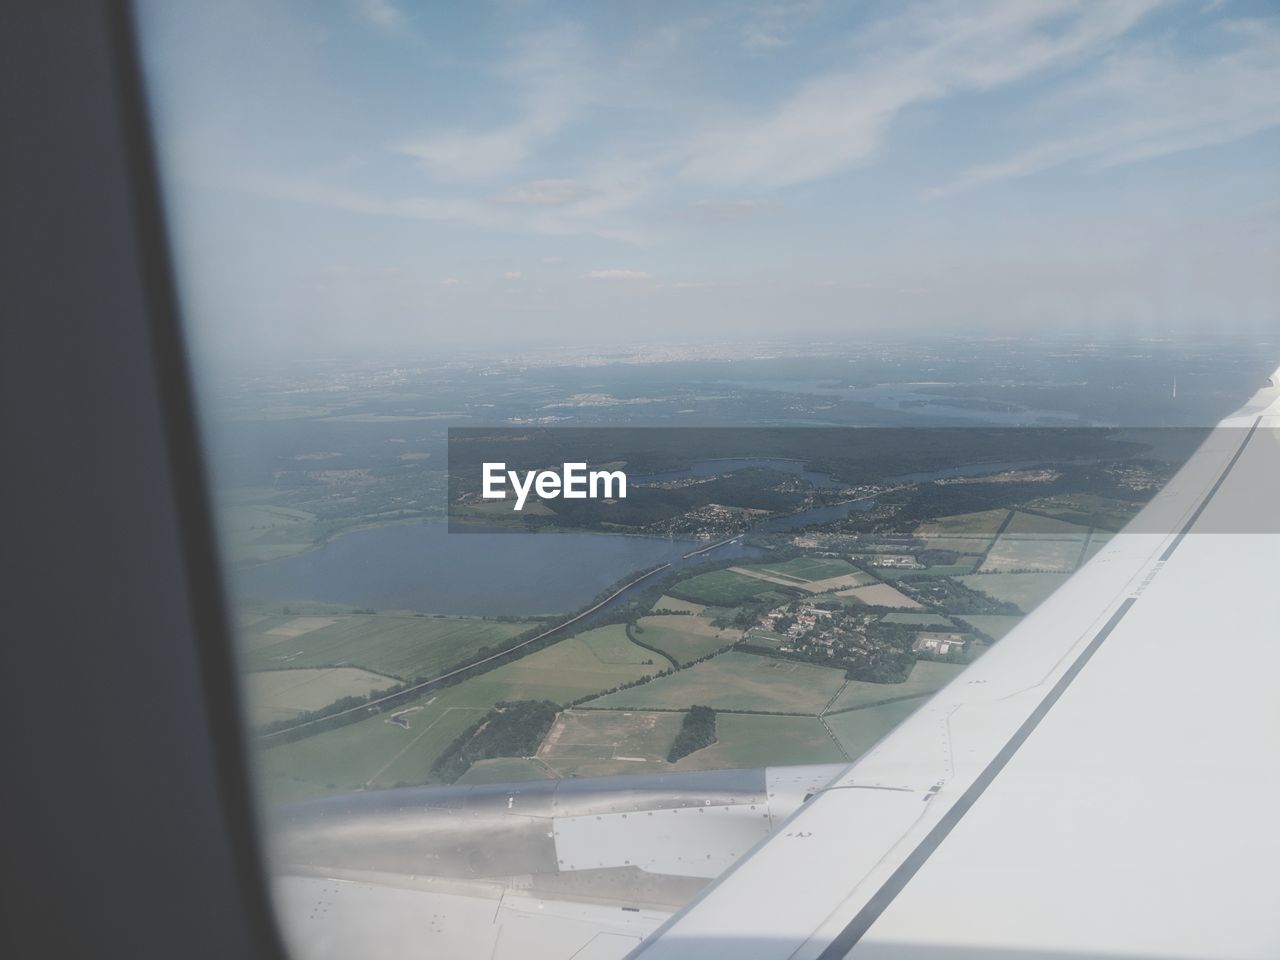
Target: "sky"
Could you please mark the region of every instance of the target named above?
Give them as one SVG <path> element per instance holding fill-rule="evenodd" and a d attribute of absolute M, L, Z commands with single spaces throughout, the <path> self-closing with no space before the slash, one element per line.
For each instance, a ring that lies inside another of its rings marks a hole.
<path fill-rule="evenodd" d="M 139 7 L 144 56 L 184 309 L 200 350 L 304 356 L 484 345 L 769 337 L 987 334 L 1105 336 L 1274 335 L 1280 303 L 1280 3 L 1227 0 L 969 0 L 965 2 L 486 2 L 462 3 L 143 0 Z"/>

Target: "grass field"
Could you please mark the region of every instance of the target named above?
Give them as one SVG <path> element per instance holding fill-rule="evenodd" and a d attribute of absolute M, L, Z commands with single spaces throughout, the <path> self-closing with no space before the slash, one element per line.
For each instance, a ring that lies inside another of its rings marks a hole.
<path fill-rule="evenodd" d="M 881 704 L 836 714 L 830 714 L 823 718 L 851 759 L 855 759 L 867 751 L 886 734 L 918 709 L 925 701 L 927 697 L 921 696 L 912 699 Z"/>
<path fill-rule="evenodd" d="M 843 672 L 836 669 L 732 651 L 654 681 L 589 701 L 588 706 L 624 709 L 685 709 L 695 704 L 703 704 L 719 710 L 757 710 L 816 715 L 843 684 Z"/>
<path fill-rule="evenodd" d="M 1068 579 L 1068 574 L 1040 573 L 995 573 L 991 574 L 977 574 L 956 578 L 963 585 L 997 599 L 1014 603 L 1024 612 L 1029 612 Z"/>
<path fill-rule="evenodd" d="M 673 591 L 696 602 L 712 606 L 731 607 L 749 599 L 766 596 L 784 598 L 770 582 L 742 575 L 726 569 L 700 574 L 680 582 L 673 587 Z"/>
<path fill-rule="evenodd" d="M 865 707 L 875 704 L 905 697 L 915 697 L 934 692 L 942 687 L 963 670 L 963 665 L 921 660 L 916 662 L 907 680 L 897 684 L 880 684 L 857 681 L 849 681 L 827 711 L 828 717 L 836 712 Z"/>
<path fill-rule="evenodd" d="M 922 609 L 922 605 L 887 583 L 878 583 L 839 591 L 836 595 L 842 598 L 850 598 L 863 604 L 910 610 Z"/>
<path fill-rule="evenodd" d="M 841 762 L 846 756 L 834 742 L 821 721 L 813 717 L 774 716 L 739 714 L 720 712 L 716 718 L 717 742 L 687 756 L 667 768 L 682 771 L 810 763 Z"/>
<path fill-rule="evenodd" d="M 256 725 L 291 719 L 302 713 L 317 710 L 347 696 L 361 696 L 393 686 L 396 681 L 382 675 L 351 667 L 333 668 L 277 670 L 246 674 L 247 709 L 252 723 Z"/>
<path fill-rule="evenodd" d="M 990 615 L 963 615 L 961 619 L 987 634 L 995 640 L 999 640 L 1021 621 L 1023 617 Z"/>
<path fill-rule="evenodd" d="M 300 553 L 313 546 L 317 534 L 314 515 L 305 511 L 280 506 L 259 503 L 225 505 L 218 512 L 219 529 L 233 559 L 237 561 L 263 562 Z"/>
<path fill-rule="evenodd" d="M 455 782 L 459 784 L 483 784 L 553 779 L 552 773 L 535 760 L 507 757 L 482 760 L 475 763 Z"/>
<path fill-rule="evenodd" d="M 665 759 L 683 720 L 684 713 L 599 710 L 568 710 L 561 713 L 541 744 L 537 756 L 548 767 L 560 775 L 595 776 L 628 773 L 658 772 L 667 767 Z"/>
<path fill-rule="evenodd" d="M 678 599 L 665 595 L 657 600 L 651 609 L 656 613 L 663 611 L 696 615 L 703 613 L 707 609 L 705 605 Z"/>
<path fill-rule="evenodd" d="M 431 764 L 445 747 L 486 712 L 498 698 L 487 698 L 466 683 L 424 697 L 395 712 L 405 726 L 392 722 L 390 714 L 380 714 L 313 736 L 260 750 L 258 756 L 261 782 L 268 802 L 286 802 L 326 793 L 360 789 L 366 786 L 392 786 L 402 782 L 413 784 L 429 782 Z"/>
<path fill-rule="evenodd" d="M 614 624 L 593 629 L 578 635 L 577 639 L 583 643 L 601 664 L 637 664 L 651 666 L 657 664 L 656 670 L 666 666 L 653 652 L 635 644 L 628 638 L 624 624 Z"/>
<path fill-rule="evenodd" d="M 494 646 L 536 625 L 529 622 L 506 623 L 473 618 L 378 615 L 330 617 L 271 617 L 241 631 L 242 644 L 248 648 L 248 669 L 264 669 L 286 667 L 354 666 L 404 679 L 435 676 L 478 652 L 482 646 Z"/>
<path fill-rule="evenodd" d="M 640 618 L 634 627 L 637 639 L 664 652 L 682 665 L 711 653 L 734 642 L 742 636 L 741 631 L 734 629 L 719 629 L 711 625 L 710 621 L 700 617 L 678 616 L 651 616 Z"/>

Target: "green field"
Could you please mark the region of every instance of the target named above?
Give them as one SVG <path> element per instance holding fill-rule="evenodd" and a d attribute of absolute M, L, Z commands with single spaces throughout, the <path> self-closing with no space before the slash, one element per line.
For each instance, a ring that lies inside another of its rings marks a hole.
<path fill-rule="evenodd" d="M 562 712 L 545 738 L 538 752 L 538 759 L 561 776 L 595 776 L 631 773 L 658 772 L 669 768 L 665 760 L 684 718 L 684 713 L 574 709 Z"/>
<path fill-rule="evenodd" d="M 242 646 L 247 647 L 248 670 L 288 667 L 355 666 L 400 679 L 431 678 L 479 652 L 481 647 L 492 647 L 537 625 L 530 622 L 507 623 L 470 618 L 378 614 L 334 617 L 272 617 L 240 630 Z M 287 632 L 316 625 L 294 636 L 272 636 L 272 631 Z"/>
<path fill-rule="evenodd" d="M 1024 612 L 1029 612 L 1068 579 L 1068 574 L 1040 573 L 994 573 L 990 574 L 976 574 L 957 578 L 958 582 L 969 588 L 986 594 L 996 599 L 1014 603 Z"/>
<path fill-rule="evenodd" d="M 678 615 L 672 616 L 645 616 L 638 620 L 634 628 L 636 639 L 663 652 L 682 665 L 716 651 L 731 644 L 741 637 L 741 631 L 734 629 L 719 629 L 714 627 L 704 618 Z"/>
<path fill-rule="evenodd" d="M 442 750 L 468 727 L 482 717 L 497 698 L 487 699 L 466 683 L 426 696 L 394 712 L 409 728 L 391 722 L 391 714 L 378 714 L 351 724 L 289 743 L 262 749 L 258 754 L 260 779 L 269 802 L 285 802 L 330 792 L 355 790 L 369 786 L 393 786 L 400 782 L 412 784 L 429 782 L 431 765 Z"/>
<path fill-rule="evenodd" d="M 886 734 L 918 709 L 925 701 L 927 697 L 921 696 L 907 700 L 891 702 L 824 716 L 826 723 L 850 757 L 855 759 L 867 751 Z"/>
<path fill-rule="evenodd" d="M 836 669 L 739 652 L 731 651 L 665 677 L 590 701 L 588 706 L 627 709 L 685 709 L 695 704 L 703 704 L 719 710 L 757 710 L 816 715 L 843 684 L 843 672 Z"/>
<path fill-rule="evenodd" d="M 954 536 L 993 537 L 1008 516 L 1008 509 L 994 509 L 978 512 L 946 516 L 920 526 L 915 530 L 916 536 L 929 538 Z"/>
<path fill-rule="evenodd" d="M 657 664 L 657 670 L 666 666 L 654 653 L 632 642 L 627 635 L 626 628 L 624 624 L 614 624 L 593 629 L 578 635 L 576 639 L 580 640 L 590 651 L 593 656 L 602 664 L 636 664 L 650 666 Z"/>
<path fill-rule="evenodd" d="M 752 715 L 720 712 L 716 718 L 717 742 L 685 757 L 669 767 L 677 771 L 757 767 L 773 765 L 838 762 L 845 760 L 845 755 L 834 742 L 821 721 L 813 717 Z"/>
<path fill-rule="evenodd" d="M 715 570 L 678 582 L 671 591 L 696 602 L 712 606 L 731 607 L 753 598 L 775 597 L 780 599 L 791 599 L 781 592 L 776 585 L 727 570 Z"/>
<path fill-rule="evenodd" d="M 1053 517 L 1016 511 L 1002 535 L 1046 535 L 1084 538 L 1088 531 L 1088 527 Z"/>
<path fill-rule="evenodd" d="M 653 604 L 652 611 L 658 613 L 663 611 L 696 615 L 701 614 L 708 608 L 704 605 L 664 595 Z"/>
<path fill-rule="evenodd" d="M 301 714 L 321 709 L 345 697 L 365 696 L 394 687 L 395 681 L 385 676 L 352 667 L 332 668 L 269 670 L 244 675 L 246 708 L 254 725 L 291 720 Z"/>
<path fill-rule="evenodd" d="M 906 697 L 917 697 L 937 691 L 964 669 L 963 665 L 920 660 L 914 665 L 907 680 L 897 684 L 881 684 L 850 680 L 827 711 L 827 716 L 842 711 L 860 708 Z"/>

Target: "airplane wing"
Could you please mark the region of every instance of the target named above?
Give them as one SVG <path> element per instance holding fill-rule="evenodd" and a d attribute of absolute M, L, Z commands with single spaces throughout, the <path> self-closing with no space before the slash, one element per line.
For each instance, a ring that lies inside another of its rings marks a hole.
<path fill-rule="evenodd" d="M 632 954 L 645 960 L 705 957 L 912 960 L 916 958 L 1272 958 L 1280 956 L 1280 821 L 1272 804 L 1280 781 L 1280 595 L 1277 491 L 1280 484 L 1280 379 L 1280 370 L 1248 404 L 1221 425 L 1135 522 L 983 657 L 806 804 L 784 826 Z"/>
<path fill-rule="evenodd" d="M 682 960 L 705 957 L 910 960 L 1142 958 L 1274 958 L 1280 955 L 1280 820 L 1271 804 L 1280 780 L 1280 597 L 1280 514 L 1274 497 L 1280 472 L 1280 376 L 1279 370 L 1245 407 L 1224 422 L 1135 520 L 998 644 L 852 765 L 384 792 L 314 801 L 285 812 L 271 833 L 281 921 L 299 956 L 571 957 Z"/>

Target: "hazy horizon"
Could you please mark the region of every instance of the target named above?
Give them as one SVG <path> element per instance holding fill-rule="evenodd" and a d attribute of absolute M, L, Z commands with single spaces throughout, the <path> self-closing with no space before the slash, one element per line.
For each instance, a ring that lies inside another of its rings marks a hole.
<path fill-rule="evenodd" d="M 628 343 L 1050 335 L 1097 341 L 1217 335 L 1263 340 L 1273 335 L 1279 295 L 1280 14 L 1268 3 L 1204 2 L 838 4 L 576 5 L 516 2 L 436 7 L 365 0 L 329 6 L 143 2 L 140 19 L 184 308 L 200 353 L 323 356 L 484 347 Z"/>

